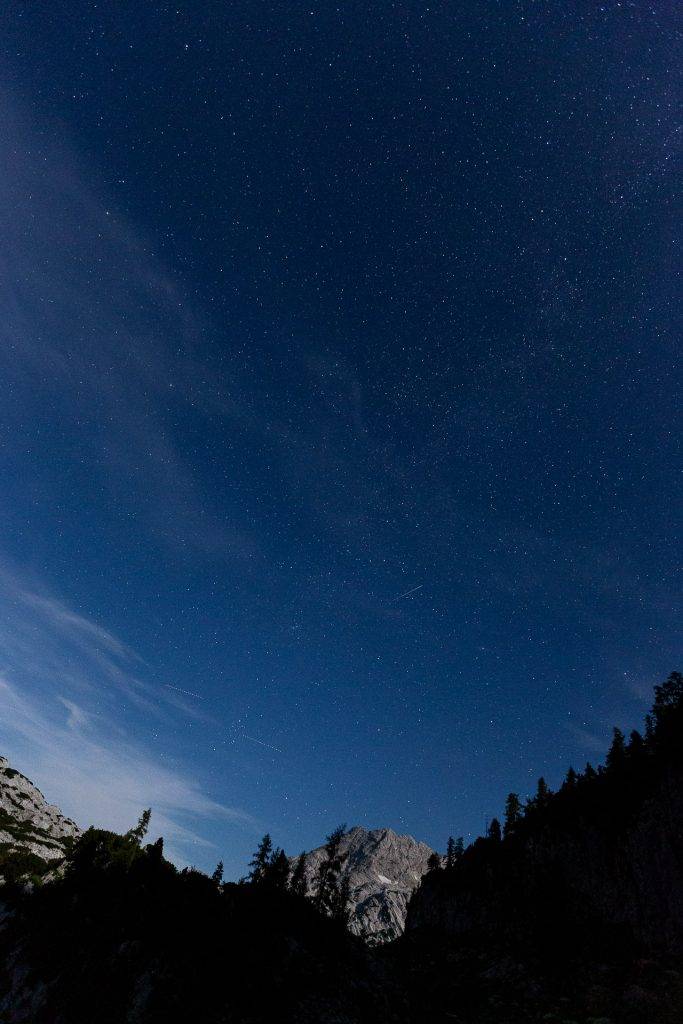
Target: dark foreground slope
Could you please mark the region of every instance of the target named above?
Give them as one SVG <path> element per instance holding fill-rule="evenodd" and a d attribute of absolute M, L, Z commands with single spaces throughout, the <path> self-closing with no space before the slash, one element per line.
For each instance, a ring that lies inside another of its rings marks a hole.
<path fill-rule="evenodd" d="M 617 731 L 605 768 L 577 775 L 571 771 L 559 793 L 542 792 L 504 831 L 476 841 L 452 868 L 427 874 L 408 908 L 407 941 L 400 951 L 427 1021 L 445 1019 L 484 1021 L 601 1019 L 633 1023 L 683 1022 L 683 679 L 675 675 L 659 690 L 645 738 L 634 732 L 627 743 Z"/>
<path fill-rule="evenodd" d="M 196 871 L 179 872 L 162 858 L 159 845 L 143 847 L 126 837 L 90 830 L 78 843 L 66 877 L 27 894 L 5 894 L 5 905 L 12 915 L 0 932 L 0 1020 L 5 1024 L 186 1024 L 190 1022 L 243 1024 L 269 1021 L 352 1024 L 396 1019 L 389 1002 L 395 997 L 383 967 L 373 960 L 361 941 L 346 933 L 342 927 L 320 916 L 308 902 L 291 894 L 248 885 L 220 885 Z"/>

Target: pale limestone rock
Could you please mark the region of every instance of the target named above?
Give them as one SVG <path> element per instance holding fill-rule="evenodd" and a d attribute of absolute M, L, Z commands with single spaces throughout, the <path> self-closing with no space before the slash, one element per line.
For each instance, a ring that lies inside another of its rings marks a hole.
<path fill-rule="evenodd" d="M 433 851 L 429 846 L 406 835 L 399 835 L 388 828 L 369 830 L 357 826 L 344 835 L 341 846 L 341 854 L 343 858 L 342 875 L 348 875 L 351 892 L 350 930 L 375 945 L 397 938 L 404 930 L 408 901 L 427 869 L 427 862 Z M 305 854 L 305 876 L 308 892 L 313 893 L 317 871 L 324 856 L 324 846 Z M 292 867 L 297 859 L 292 858 Z"/>
<path fill-rule="evenodd" d="M 15 849 L 26 849 L 46 861 L 61 859 L 64 854 L 65 840 L 77 837 L 82 832 L 75 823 L 63 815 L 57 807 L 48 803 L 43 795 L 31 781 L 10 766 L 6 757 L 0 757 L 0 846 L 6 844 Z"/>

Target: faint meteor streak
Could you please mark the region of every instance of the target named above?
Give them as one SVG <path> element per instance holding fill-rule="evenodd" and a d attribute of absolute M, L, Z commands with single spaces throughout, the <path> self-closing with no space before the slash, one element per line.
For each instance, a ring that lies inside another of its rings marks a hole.
<path fill-rule="evenodd" d="M 203 700 L 204 698 L 200 695 L 191 691 L 186 690 L 169 684 L 163 684 L 168 688 L 175 690 L 178 692 L 197 698 Z"/>
<path fill-rule="evenodd" d="M 273 745 L 250 736 L 246 734 L 243 734 L 244 738 L 263 746 L 267 747 L 281 753 L 285 753 L 281 749 Z"/>
<path fill-rule="evenodd" d="M 399 595 L 392 600 L 397 601 L 408 596 L 413 593 L 423 588 L 424 584 L 419 584 L 421 585 L 416 586 L 409 590 Z"/>

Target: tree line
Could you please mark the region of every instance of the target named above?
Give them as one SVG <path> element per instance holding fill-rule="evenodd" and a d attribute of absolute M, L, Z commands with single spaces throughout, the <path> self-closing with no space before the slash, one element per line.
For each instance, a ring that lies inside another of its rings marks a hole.
<path fill-rule="evenodd" d="M 273 890 L 287 891 L 298 897 L 308 899 L 321 914 L 348 925 L 350 897 L 349 877 L 341 872 L 347 855 L 342 853 L 341 848 L 347 825 L 343 824 L 334 829 L 326 838 L 322 858 L 312 878 L 306 878 L 306 854 L 302 852 L 291 869 L 290 859 L 282 848 L 274 847 L 270 834 L 266 833 L 260 842 L 249 864 L 249 871 L 240 883 Z M 222 864 L 220 861 L 212 878 L 219 883 L 222 879 Z"/>
<path fill-rule="evenodd" d="M 643 732 L 633 729 L 627 737 L 620 728 L 614 726 L 611 743 L 604 764 L 595 768 L 589 761 L 581 772 L 570 766 L 559 789 L 553 792 L 543 777 L 539 777 L 535 794 L 524 801 L 517 792 L 509 792 L 505 802 L 503 820 L 495 817 L 488 824 L 485 836 L 477 838 L 466 850 L 463 838 L 448 837 L 446 857 L 434 852 L 428 861 L 428 870 L 456 870 L 466 853 L 469 860 L 481 848 L 523 835 L 549 818 L 569 820 L 580 806 L 582 813 L 590 812 L 591 801 L 604 793 L 608 786 L 615 815 L 629 814 L 629 805 L 636 800 L 639 788 L 647 778 L 648 765 L 652 765 L 660 754 L 681 754 L 680 738 L 683 727 L 683 674 L 674 671 L 665 682 L 654 688 L 655 698 L 651 711 L 646 715 Z"/>

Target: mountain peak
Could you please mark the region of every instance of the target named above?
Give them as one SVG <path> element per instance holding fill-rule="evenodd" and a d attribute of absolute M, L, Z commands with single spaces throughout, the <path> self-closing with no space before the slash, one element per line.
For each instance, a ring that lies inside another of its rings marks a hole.
<path fill-rule="evenodd" d="M 398 834 L 388 827 L 368 829 L 362 826 L 354 826 L 344 834 L 340 850 L 343 860 L 341 875 L 348 878 L 351 894 L 350 930 L 376 945 L 394 939 L 403 932 L 408 902 L 427 869 L 428 860 L 433 851 L 427 844 L 416 841 L 412 836 Z M 305 854 L 305 878 L 309 891 L 313 891 L 318 868 L 324 856 L 324 845 Z"/>

